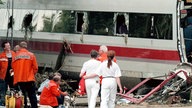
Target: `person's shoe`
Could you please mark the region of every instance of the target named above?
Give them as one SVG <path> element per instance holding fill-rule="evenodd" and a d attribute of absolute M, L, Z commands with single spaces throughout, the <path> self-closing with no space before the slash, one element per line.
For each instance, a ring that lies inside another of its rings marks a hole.
<path fill-rule="evenodd" d="M 65 106 L 63 105 L 59 105 L 59 107 L 57 108 L 65 108 Z"/>

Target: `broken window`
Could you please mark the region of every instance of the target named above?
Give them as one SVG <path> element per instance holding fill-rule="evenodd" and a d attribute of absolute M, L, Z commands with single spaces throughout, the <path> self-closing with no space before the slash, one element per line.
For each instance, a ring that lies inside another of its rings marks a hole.
<path fill-rule="evenodd" d="M 76 21 L 77 25 L 76 28 L 76 32 L 82 32 L 82 24 L 84 23 L 83 18 L 84 14 L 82 13 L 76 13 L 77 23 Z"/>

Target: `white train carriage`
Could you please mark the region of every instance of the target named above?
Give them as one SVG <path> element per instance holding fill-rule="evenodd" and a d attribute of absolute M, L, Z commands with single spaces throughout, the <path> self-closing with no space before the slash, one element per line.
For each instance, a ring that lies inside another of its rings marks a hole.
<path fill-rule="evenodd" d="M 30 50 L 36 54 L 38 63 L 40 67 L 48 67 L 53 68 L 55 67 L 57 58 L 60 51 L 63 40 L 67 40 L 71 45 L 73 52 L 68 54 L 65 59 L 61 70 L 67 71 L 68 74 L 73 73 L 79 74 L 81 68 L 83 63 L 90 58 L 89 52 L 93 49 L 98 50 L 100 45 L 107 45 L 109 49 L 116 51 L 117 62 L 121 69 L 123 76 L 138 78 L 144 78 L 160 76 L 168 74 L 169 70 L 175 68 L 178 63 L 188 61 L 185 48 L 185 44 L 183 32 L 183 22 L 181 28 L 181 20 L 189 16 L 190 9 L 186 10 L 187 6 L 185 5 L 190 5 L 190 1 L 172 0 L 97 0 L 20 0 L 6 1 L 2 0 L 3 4 L 0 5 L 0 10 L 1 14 L 0 19 L 1 26 L 0 37 L 2 41 L 6 39 L 11 40 L 13 45 L 17 44 L 19 41 L 24 39 L 25 33 L 20 31 L 24 15 L 32 12 L 33 16 L 32 25 L 36 25 L 35 29 L 32 33 L 32 38 L 28 39 L 30 46 Z M 45 18 L 39 17 L 44 15 L 44 12 L 49 13 L 52 23 L 51 28 L 47 29 L 45 28 L 49 25 L 45 25 Z M 11 12 L 15 21 L 14 25 L 7 35 L 7 26 L 9 19 Z M 4 9 L 9 6 L 9 9 Z"/>

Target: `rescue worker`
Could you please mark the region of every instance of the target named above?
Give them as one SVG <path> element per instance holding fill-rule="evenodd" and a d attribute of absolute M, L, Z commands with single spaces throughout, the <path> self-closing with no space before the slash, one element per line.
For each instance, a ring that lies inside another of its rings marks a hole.
<path fill-rule="evenodd" d="M 12 68 L 11 65 L 12 61 L 12 57 L 13 59 L 15 55 L 15 52 L 11 50 L 11 47 L 9 42 L 6 41 L 2 43 L 2 47 L 4 51 L 0 54 L 0 99 L 1 97 L 0 101 L 0 104 L 3 105 L 5 104 L 5 93 L 7 90 L 8 86 L 10 87 L 8 88 L 12 88 L 14 87 L 13 84 L 13 74 L 10 73 L 12 72 L 10 72 Z"/>
<path fill-rule="evenodd" d="M 96 59 L 102 62 L 106 60 L 107 60 L 107 54 L 108 50 L 107 46 L 103 45 L 101 45 L 99 49 L 99 57 Z M 115 61 L 113 62 L 116 62 L 116 58 L 112 59 Z"/>
<path fill-rule="evenodd" d="M 60 89 L 61 78 L 61 74 L 59 73 L 54 73 L 53 79 L 49 81 L 48 85 L 44 87 L 42 93 L 41 91 L 40 100 L 40 105 L 48 105 L 54 108 L 56 108 L 60 105 L 58 104 L 63 104 L 63 101 L 65 101 L 61 98 L 67 95 L 69 93 L 65 92 L 62 92 Z"/>
<path fill-rule="evenodd" d="M 102 44 L 99 48 L 99 57 L 96 59 L 102 62 L 106 60 L 107 60 L 107 54 L 108 50 L 107 46 L 103 45 Z M 102 80 L 102 76 L 100 76 L 100 84 L 99 97 L 101 94 L 101 88 Z M 116 62 L 116 58 L 114 57 L 113 61 Z"/>
<path fill-rule="evenodd" d="M 15 52 L 11 50 L 11 48 L 10 43 L 6 41 L 7 42 L 3 42 L 2 45 L 2 47 L 4 51 L 0 54 L 0 94 L 1 92 L 0 96 L 1 100 L 0 98 L 0 105 L 4 105 L 5 103 L 5 92 L 7 91 L 8 85 L 11 88 L 13 88 L 13 76 L 10 72 L 11 68 L 12 69 L 11 65 L 12 61 L 12 57 L 13 59 L 15 55 Z"/>
<path fill-rule="evenodd" d="M 18 52 L 20 48 L 19 45 L 15 45 L 14 49 L 12 49 L 16 52 Z"/>
<path fill-rule="evenodd" d="M 46 78 L 47 77 L 42 75 L 43 77 L 45 77 L 45 78 L 43 78 L 43 82 L 40 84 L 40 86 L 37 91 L 38 91 L 38 93 L 40 95 L 44 87 L 47 86 L 51 79 L 52 80 L 53 79 L 54 73 L 52 72 L 49 73 L 48 78 Z M 45 79 L 46 78 L 46 79 Z"/>
<path fill-rule="evenodd" d="M 123 90 L 122 88 L 120 79 L 121 73 L 119 66 L 113 61 L 114 55 L 115 57 L 115 52 L 111 50 L 110 52 L 109 50 L 107 54 L 108 60 L 105 61 L 101 63 L 101 64 L 97 70 L 96 70 L 94 74 L 89 75 L 85 75 L 84 77 L 85 79 L 90 78 L 97 76 L 103 76 L 103 78 L 101 88 L 101 101 L 100 108 L 115 108 L 115 102 L 117 90 L 117 84 L 120 90 L 120 92 L 121 94 Z"/>
<path fill-rule="evenodd" d="M 2 43 L 2 47 L 4 50 L 0 55 L 1 71 L 3 75 L 1 77 L 0 75 L 1 79 L 5 79 L 6 83 L 6 85 L 9 85 L 10 88 L 13 88 L 13 77 L 10 72 L 12 68 L 11 65 L 12 61 L 12 57 L 13 59 L 15 55 L 15 52 L 11 50 L 11 47 L 9 42 L 4 42 Z M 5 87 L 7 88 L 7 86 Z"/>
<path fill-rule="evenodd" d="M 100 88 L 99 79 L 99 77 L 98 76 L 94 76 L 96 77 L 89 78 L 85 80 L 85 85 L 87 94 L 88 102 L 88 108 L 95 108 L 97 96 Z M 95 50 L 91 50 L 90 55 L 91 55 L 91 59 L 87 61 L 84 63 L 80 73 L 80 77 L 81 77 L 85 74 L 83 73 L 86 73 L 86 75 L 93 74 L 99 66 L 102 63 L 99 61 L 95 59 L 98 57 L 98 52 Z"/>
<path fill-rule="evenodd" d="M 38 68 L 38 67 L 35 55 L 27 50 L 27 43 L 25 41 L 21 41 L 19 45 L 20 46 L 19 50 L 16 54 L 15 59 L 14 57 L 12 65 L 14 73 L 14 84 L 18 86 L 21 90 L 24 96 L 24 108 L 27 108 L 27 94 L 30 100 L 31 108 L 37 108 L 37 99 L 36 94 L 35 77 L 36 72 L 37 74 Z"/>

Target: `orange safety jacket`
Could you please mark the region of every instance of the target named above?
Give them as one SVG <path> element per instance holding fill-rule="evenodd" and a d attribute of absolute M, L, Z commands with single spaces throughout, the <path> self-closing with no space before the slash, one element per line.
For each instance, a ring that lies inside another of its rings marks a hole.
<path fill-rule="evenodd" d="M 107 53 L 104 53 L 98 57 L 97 60 L 101 61 L 102 62 L 108 59 L 107 57 Z M 116 62 L 116 58 L 114 56 L 113 61 Z"/>
<path fill-rule="evenodd" d="M 8 57 L 6 56 L 6 52 L 5 51 L 1 53 L 0 56 L 0 79 L 4 80 L 6 75 L 8 64 Z M 15 52 L 13 51 L 11 51 L 12 56 L 12 60 L 15 56 Z"/>
<path fill-rule="evenodd" d="M 60 86 L 55 82 L 52 80 L 51 79 L 47 86 L 44 87 L 42 93 L 41 91 L 40 100 L 40 105 L 45 105 L 54 106 L 58 106 L 57 96 L 60 96 L 63 92 L 59 90 Z"/>
<path fill-rule="evenodd" d="M 12 63 L 12 67 L 14 72 L 14 84 L 17 84 L 19 82 L 26 82 L 35 81 L 35 74 L 36 74 L 38 70 L 38 66 L 35 55 L 27 50 L 28 49 L 23 48 L 18 51 L 20 52 L 17 52 L 14 58 Z"/>
<path fill-rule="evenodd" d="M 86 94 L 86 90 L 85 79 L 82 77 L 86 75 L 86 71 L 81 78 L 79 82 L 79 84 L 78 93 L 83 96 L 84 95 Z"/>

